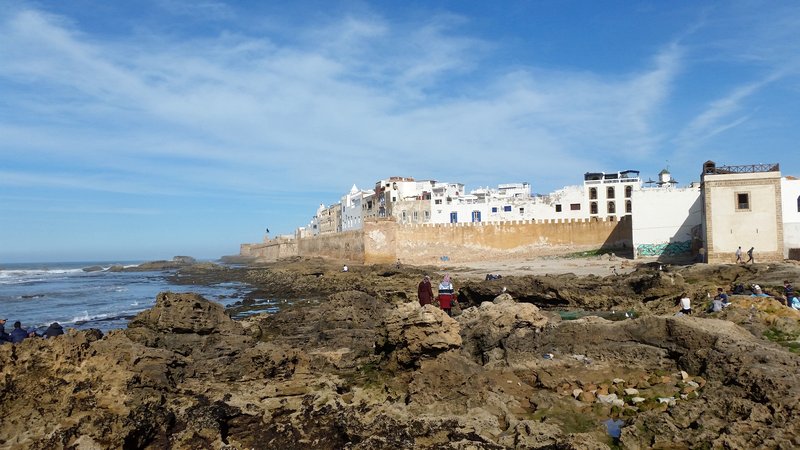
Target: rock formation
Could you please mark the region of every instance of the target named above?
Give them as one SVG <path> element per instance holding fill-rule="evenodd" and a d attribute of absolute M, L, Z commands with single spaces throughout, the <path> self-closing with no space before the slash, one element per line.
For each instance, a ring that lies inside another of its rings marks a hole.
<path fill-rule="evenodd" d="M 342 289 L 317 302 L 307 302 L 239 322 L 229 319 L 222 307 L 193 294 L 160 293 L 155 306 L 133 318 L 128 329 L 107 333 L 71 330 L 64 336 L 0 346 L 0 405 L 4 413 L 0 434 L 1 448 L 119 448 L 442 449 L 557 448 L 562 449 L 639 448 L 797 448 L 800 444 L 800 362 L 797 355 L 735 323 L 750 311 L 749 304 L 735 304 L 723 313 L 733 320 L 649 314 L 639 318 L 614 322 L 595 317 L 561 322 L 513 293 L 578 303 L 585 280 L 508 280 L 508 293 L 488 298 L 491 284 L 469 287 L 472 297 L 462 314 L 453 319 L 431 305 L 420 308 L 388 271 L 376 276 L 385 281 L 371 294 L 360 289 L 366 278 L 339 276 L 324 289 Z M 626 285 L 596 294 L 611 299 L 619 294 L 654 296 L 649 302 L 667 302 L 675 286 L 699 288 L 688 273 L 644 271 L 626 278 Z M 606 432 L 605 420 L 620 419 L 621 432 L 617 442 Z M 298 286 L 298 278 L 282 275 L 286 286 Z"/>

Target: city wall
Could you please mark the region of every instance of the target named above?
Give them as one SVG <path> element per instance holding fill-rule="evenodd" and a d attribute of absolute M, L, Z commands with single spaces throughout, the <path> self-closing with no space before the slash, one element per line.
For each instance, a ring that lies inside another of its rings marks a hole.
<path fill-rule="evenodd" d="M 361 230 L 292 239 L 278 238 L 262 244 L 242 244 L 241 256 L 267 261 L 273 261 L 287 256 L 320 257 L 362 263 L 392 263 L 398 260 L 408 264 L 443 264 L 489 260 L 518 259 L 601 248 L 631 248 L 632 242 L 631 221 L 623 217 L 621 221 L 609 220 L 519 221 L 496 223 L 401 225 L 390 219 L 367 220 Z"/>

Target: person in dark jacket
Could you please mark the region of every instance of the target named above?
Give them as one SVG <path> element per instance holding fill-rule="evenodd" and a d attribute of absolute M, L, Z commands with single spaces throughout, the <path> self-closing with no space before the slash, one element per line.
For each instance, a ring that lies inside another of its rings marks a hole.
<path fill-rule="evenodd" d="M 0 344 L 3 344 L 7 342 L 10 342 L 10 337 L 5 331 L 4 327 L 6 322 L 6 318 L 0 318 Z"/>
<path fill-rule="evenodd" d="M 418 296 L 419 302 L 421 306 L 425 306 L 427 304 L 432 304 L 434 296 L 433 297 L 432 287 L 429 276 L 425 275 L 421 281 L 418 286 Z"/>
<path fill-rule="evenodd" d="M 14 323 L 14 328 L 10 334 L 10 341 L 15 344 L 21 342 L 28 337 L 28 332 L 21 328 L 21 324 L 19 320 Z"/>
<path fill-rule="evenodd" d="M 64 334 L 63 328 L 58 322 L 54 322 L 47 328 L 43 335 L 46 339 L 47 338 L 58 336 Z"/>

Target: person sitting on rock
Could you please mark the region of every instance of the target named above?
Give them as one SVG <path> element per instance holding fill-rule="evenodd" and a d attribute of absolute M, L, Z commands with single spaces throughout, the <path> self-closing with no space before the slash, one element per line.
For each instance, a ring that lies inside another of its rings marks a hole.
<path fill-rule="evenodd" d="M 446 274 L 441 282 L 438 287 L 438 299 L 440 308 L 445 311 L 448 315 L 452 315 L 452 305 L 454 298 L 454 289 L 449 275 Z"/>
<path fill-rule="evenodd" d="M 679 314 L 688 315 L 692 315 L 691 304 L 691 300 L 686 292 L 682 293 L 679 302 L 680 308 Z"/>
<path fill-rule="evenodd" d="M 56 337 L 57 336 L 65 334 L 63 328 L 58 322 L 53 322 L 46 330 L 43 335 L 46 338 Z"/>
<path fill-rule="evenodd" d="M 28 337 L 28 332 L 21 328 L 21 324 L 19 320 L 14 323 L 14 328 L 10 334 L 10 341 L 13 343 L 21 343 L 24 339 Z"/>
<path fill-rule="evenodd" d="M 717 294 L 714 298 L 715 300 L 719 299 L 723 307 L 726 307 L 730 305 L 730 303 L 728 295 L 724 292 L 723 288 L 719 287 L 718 289 L 717 287 Z"/>

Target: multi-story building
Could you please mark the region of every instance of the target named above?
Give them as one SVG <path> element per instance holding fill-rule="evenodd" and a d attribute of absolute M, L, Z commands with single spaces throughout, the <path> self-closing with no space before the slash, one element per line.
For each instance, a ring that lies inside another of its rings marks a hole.
<path fill-rule="evenodd" d="M 633 192 L 641 187 L 641 181 L 639 177 L 639 171 L 628 170 L 614 173 L 585 173 L 584 178 L 584 186 L 586 197 L 588 201 L 589 217 L 613 217 L 618 218 L 633 213 Z"/>
<path fill-rule="evenodd" d="M 375 191 L 369 190 L 360 190 L 354 184 L 348 194 L 344 195 L 341 199 L 341 231 L 349 231 L 361 229 L 363 225 L 363 211 L 365 203 L 365 199 L 372 197 Z"/>

